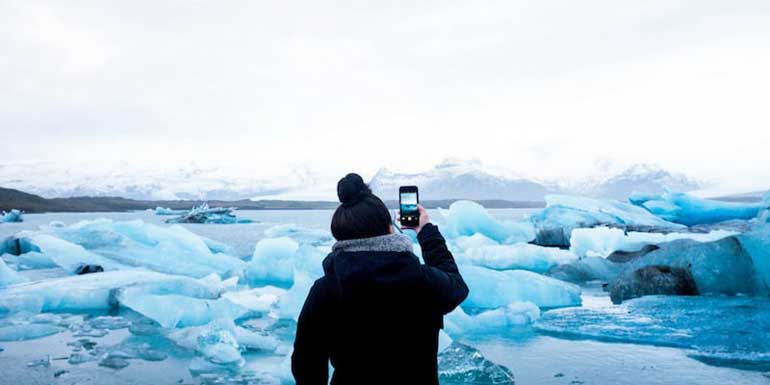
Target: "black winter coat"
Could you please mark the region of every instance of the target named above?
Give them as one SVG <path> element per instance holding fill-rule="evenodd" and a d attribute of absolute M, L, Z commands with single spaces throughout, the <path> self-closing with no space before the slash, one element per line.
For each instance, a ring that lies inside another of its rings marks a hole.
<path fill-rule="evenodd" d="M 433 385 L 438 384 L 437 365 L 438 334 L 443 325 L 443 316 L 458 306 L 468 296 L 468 289 L 462 278 L 442 236 L 435 225 L 426 224 L 418 235 L 425 264 L 421 264 L 410 248 L 388 247 L 366 247 L 365 241 L 383 237 L 362 239 L 364 244 L 355 245 L 356 240 L 339 242 L 323 262 L 325 276 L 316 280 L 309 293 L 299 317 L 292 359 L 292 369 L 297 385 L 327 385 L 329 361 L 334 368 L 332 385 L 400 384 Z M 354 242 L 350 248 L 336 248 L 339 243 Z"/>

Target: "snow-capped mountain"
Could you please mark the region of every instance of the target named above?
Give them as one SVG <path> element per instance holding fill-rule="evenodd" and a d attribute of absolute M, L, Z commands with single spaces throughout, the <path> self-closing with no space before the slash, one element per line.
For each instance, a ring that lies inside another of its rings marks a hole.
<path fill-rule="evenodd" d="M 240 167 L 201 167 L 195 164 L 163 168 L 155 166 L 138 167 L 127 164 L 70 164 L 42 162 L 0 165 L 0 186 L 40 195 L 46 198 L 80 196 L 115 196 L 143 200 L 173 200 L 182 199 L 207 200 L 272 199 L 295 200 L 335 200 L 336 177 L 323 177 L 306 167 L 296 167 L 272 170 L 253 170 Z M 419 185 L 422 200 L 461 199 L 522 201 L 542 201 L 545 195 L 553 193 L 575 194 L 624 200 L 633 192 L 653 193 L 660 192 L 666 187 L 679 191 L 692 191 L 702 187 L 699 182 L 679 173 L 673 173 L 656 166 L 641 164 L 613 173 L 602 171 L 600 176 L 588 178 L 569 184 L 554 180 L 542 180 L 513 173 L 508 169 L 486 165 L 476 160 L 447 159 L 426 172 L 401 173 L 382 168 L 369 180 L 373 191 L 386 200 L 397 200 L 398 187 L 402 185 Z"/>
<path fill-rule="evenodd" d="M 478 161 L 465 161 L 454 159 L 448 159 L 439 164 L 432 169 L 422 173 L 396 173 L 383 168 L 378 171 L 371 180 L 369 184 L 375 194 L 386 200 L 397 200 L 398 188 L 402 185 L 418 185 L 422 199 L 438 200 L 443 199 L 460 199 L 527 201 L 541 201 L 546 194 L 558 192 L 558 185 L 551 183 L 513 175 L 502 170 L 496 170 L 484 166 Z"/>
<path fill-rule="evenodd" d="M 605 177 L 597 176 L 589 178 L 570 188 L 571 192 L 575 194 L 604 198 L 626 200 L 631 193 L 660 193 L 666 188 L 683 192 L 693 191 L 703 187 L 700 182 L 681 173 L 670 172 L 658 166 L 649 164 L 636 164 L 617 173 Z"/>
<path fill-rule="evenodd" d="M 638 164 L 613 174 L 590 177 L 570 184 L 511 175 L 502 172 L 491 172 L 478 161 L 468 161 L 448 160 L 425 172 L 412 174 L 392 172 L 382 168 L 371 180 L 370 185 L 375 193 L 386 199 L 397 199 L 398 186 L 414 184 L 419 186 L 423 199 L 496 199 L 512 201 L 542 201 L 545 195 L 554 193 L 584 195 L 596 197 L 624 200 L 632 193 L 661 193 L 667 187 L 677 191 L 692 191 L 701 187 L 700 183 L 682 174 L 670 172 L 654 165 Z"/>
<path fill-rule="evenodd" d="M 178 200 L 182 199 L 205 200 L 235 200 L 274 195 L 303 188 L 311 187 L 317 184 L 315 176 L 309 171 L 300 167 L 271 174 L 254 175 L 260 171 L 254 171 L 221 167 L 201 167 L 194 164 L 171 168 L 153 167 L 137 167 L 127 164 L 68 164 L 49 162 L 36 163 L 10 164 L 0 165 L 0 186 L 19 190 L 39 195 L 47 198 L 81 196 L 114 196 L 142 200 Z"/>

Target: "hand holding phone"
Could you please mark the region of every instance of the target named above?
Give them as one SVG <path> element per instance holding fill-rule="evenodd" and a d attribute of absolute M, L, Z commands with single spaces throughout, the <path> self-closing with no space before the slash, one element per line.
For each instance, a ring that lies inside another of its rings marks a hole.
<path fill-rule="evenodd" d="M 401 186 L 399 189 L 399 209 L 398 218 L 402 228 L 407 229 L 412 229 L 418 232 L 421 230 L 422 226 L 429 222 L 427 211 L 419 204 L 419 194 L 416 186 Z"/>

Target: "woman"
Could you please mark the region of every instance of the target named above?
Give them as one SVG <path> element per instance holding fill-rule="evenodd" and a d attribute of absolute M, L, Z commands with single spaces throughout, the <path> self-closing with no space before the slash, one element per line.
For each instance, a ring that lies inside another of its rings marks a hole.
<path fill-rule="evenodd" d="M 337 241 L 323 262 L 324 276 L 316 280 L 309 293 L 299 317 L 292 359 L 292 369 L 297 385 L 327 384 L 329 361 L 334 368 L 332 385 L 358 384 L 438 384 L 437 367 L 438 334 L 443 325 L 443 316 L 458 306 L 468 296 L 468 290 L 438 228 L 430 222 L 426 210 L 420 206 L 419 225 L 415 228 L 425 264 L 413 253 L 410 237 L 394 233 L 390 213 L 382 201 L 374 195 L 358 174 L 349 174 L 339 181 L 337 191 L 341 204 L 334 213 L 330 229 Z"/>

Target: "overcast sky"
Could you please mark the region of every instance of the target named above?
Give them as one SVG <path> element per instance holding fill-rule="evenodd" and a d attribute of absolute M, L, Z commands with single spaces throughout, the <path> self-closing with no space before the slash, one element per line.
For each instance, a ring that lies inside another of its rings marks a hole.
<path fill-rule="evenodd" d="M 229 164 L 255 174 L 280 166 L 306 167 L 322 174 L 339 174 L 352 169 L 369 175 L 383 165 L 398 171 L 425 170 L 446 157 L 477 158 L 528 176 L 571 177 L 590 173 L 599 164 L 655 163 L 691 175 L 737 186 L 770 185 L 770 1 L 744 1 L 418 1 L 302 1 L 0 1 L 0 163 L 35 161 L 158 164 Z"/>

